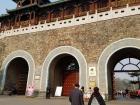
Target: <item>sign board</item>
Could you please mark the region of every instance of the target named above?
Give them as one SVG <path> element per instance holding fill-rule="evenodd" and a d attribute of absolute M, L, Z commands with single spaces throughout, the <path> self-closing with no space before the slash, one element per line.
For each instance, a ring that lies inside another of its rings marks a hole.
<path fill-rule="evenodd" d="M 89 76 L 89 81 L 96 81 L 95 77 L 93 76 Z"/>
<path fill-rule="evenodd" d="M 94 81 L 90 81 L 89 83 L 89 87 L 95 87 L 96 86 L 96 82 Z"/>
<path fill-rule="evenodd" d="M 56 87 L 55 96 L 61 96 L 62 92 L 62 86 L 58 86 Z"/>
<path fill-rule="evenodd" d="M 35 80 L 40 80 L 40 75 L 36 75 L 35 78 Z"/>
<path fill-rule="evenodd" d="M 94 67 L 89 67 L 89 76 L 96 76 L 96 68 Z"/>

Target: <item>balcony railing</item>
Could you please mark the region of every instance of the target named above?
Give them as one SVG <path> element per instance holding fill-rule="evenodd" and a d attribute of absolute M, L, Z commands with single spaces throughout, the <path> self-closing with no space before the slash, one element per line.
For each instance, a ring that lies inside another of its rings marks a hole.
<path fill-rule="evenodd" d="M 21 27 L 25 27 L 29 26 L 30 22 L 30 20 L 26 20 L 28 21 L 21 21 L 20 24 Z"/>
<path fill-rule="evenodd" d="M 65 14 L 64 19 L 69 19 L 73 17 L 73 15 L 66 15 Z"/>
<path fill-rule="evenodd" d="M 123 7 L 127 4 L 132 5 L 139 5 L 140 4 L 140 0 L 116 0 L 118 1 L 111 2 L 111 7 L 114 8 L 118 8 Z"/>
<path fill-rule="evenodd" d="M 98 13 L 103 12 L 110 10 L 110 9 L 109 5 L 108 7 L 99 8 L 97 9 Z"/>
<path fill-rule="evenodd" d="M 80 11 L 79 16 L 85 16 L 87 13 L 87 11 L 83 11 L 85 12 L 81 12 Z"/>

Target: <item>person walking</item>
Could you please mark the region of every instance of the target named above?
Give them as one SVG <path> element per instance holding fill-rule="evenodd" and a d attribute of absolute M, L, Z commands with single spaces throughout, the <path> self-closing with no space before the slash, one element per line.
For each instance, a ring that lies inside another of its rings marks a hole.
<path fill-rule="evenodd" d="M 86 94 L 86 99 L 89 100 L 89 98 L 90 98 L 93 91 L 90 86 Z"/>
<path fill-rule="evenodd" d="M 83 85 L 81 88 L 81 90 L 84 96 L 85 90 Z"/>
<path fill-rule="evenodd" d="M 70 93 L 69 100 L 71 103 L 71 105 L 84 105 L 83 94 L 81 90 L 79 88 L 79 84 L 76 83 L 75 86 L 74 90 Z"/>
<path fill-rule="evenodd" d="M 51 88 L 48 86 L 46 89 L 46 99 L 50 99 L 51 92 Z"/>
<path fill-rule="evenodd" d="M 94 87 L 94 91 L 91 96 L 89 100 L 88 105 L 106 105 L 104 99 L 103 98 L 99 92 L 99 88 L 98 87 Z"/>

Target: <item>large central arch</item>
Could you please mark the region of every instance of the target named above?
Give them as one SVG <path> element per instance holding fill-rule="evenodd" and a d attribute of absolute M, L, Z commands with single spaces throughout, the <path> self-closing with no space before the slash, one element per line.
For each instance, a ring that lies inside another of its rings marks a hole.
<path fill-rule="evenodd" d="M 62 95 L 65 96 L 69 96 L 69 95 L 71 91 L 74 87 L 74 86 L 75 83 L 79 83 L 79 66 L 77 60 L 72 56 L 68 54 L 61 54 L 54 58 L 50 65 L 49 72 L 48 88 L 49 87 L 51 87 L 51 95 L 54 96 L 56 87 L 58 86 L 62 86 L 63 87 L 62 90 Z"/>
<path fill-rule="evenodd" d="M 41 88 L 40 90 L 42 91 L 46 91 L 46 87 L 48 86 L 49 77 L 49 73 L 50 69 L 49 71 L 52 62 L 57 56 L 62 55 L 68 55 L 72 56 L 77 60 L 79 67 L 79 81 L 80 85 L 87 87 L 87 64 L 85 59 L 83 55 L 80 51 L 73 47 L 69 46 L 63 46 L 56 48 L 49 53 L 44 62 L 42 70 L 41 80 L 41 84 L 40 88 Z"/>

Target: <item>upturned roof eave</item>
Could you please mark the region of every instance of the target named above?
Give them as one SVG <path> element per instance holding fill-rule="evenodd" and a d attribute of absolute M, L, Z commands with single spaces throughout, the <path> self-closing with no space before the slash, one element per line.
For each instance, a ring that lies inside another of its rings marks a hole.
<path fill-rule="evenodd" d="M 11 15 L 8 14 L 4 14 L 0 15 L 0 20 L 9 16 Z"/>
<path fill-rule="evenodd" d="M 20 0 L 11 0 L 16 3 L 19 1 L 22 1 Z"/>
<path fill-rule="evenodd" d="M 7 10 L 7 14 L 0 15 L 0 18 L 8 17 L 11 13 L 25 9 L 30 7 L 37 6 L 39 8 L 49 7 L 52 6 L 63 3 L 70 1 L 72 0 L 61 0 L 59 1 L 58 1 L 46 4 L 40 5 L 37 4 L 37 3 L 29 5 L 27 5 L 23 7 L 16 8 L 11 10 Z M 18 0 L 12 0 L 15 1 L 20 1 Z"/>
<path fill-rule="evenodd" d="M 8 12 L 9 14 L 13 12 L 21 10 L 35 6 L 39 7 L 38 6 L 37 4 L 30 4 L 32 5 L 27 5 L 23 7 L 19 7 L 11 10 L 7 10 L 7 14 Z"/>
<path fill-rule="evenodd" d="M 9 14 L 13 12 L 25 9 L 31 7 L 36 6 L 40 8 L 48 7 L 52 6 L 63 3 L 70 1 L 72 0 L 61 0 L 59 1 L 58 1 L 46 4 L 40 5 L 37 4 L 37 3 L 29 5 L 27 5 L 23 7 L 16 8 L 11 10 L 7 10 L 7 14 L 8 12 Z"/>

